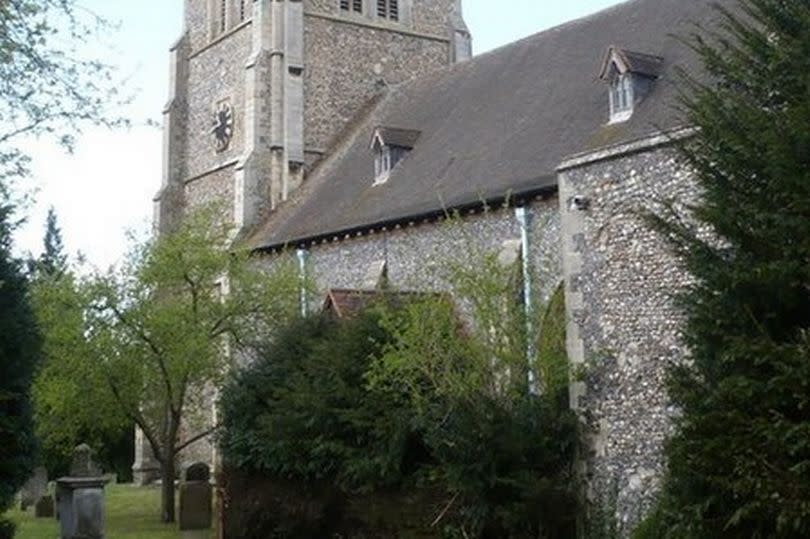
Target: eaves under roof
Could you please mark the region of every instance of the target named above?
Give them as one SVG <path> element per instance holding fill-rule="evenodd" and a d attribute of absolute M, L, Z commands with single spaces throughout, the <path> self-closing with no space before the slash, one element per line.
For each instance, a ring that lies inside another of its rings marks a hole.
<path fill-rule="evenodd" d="M 567 156 L 638 139 L 680 125 L 674 106 L 677 98 L 675 65 L 693 73 L 700 67 L 694 52 L 678 38 L 694 32 L 696 23 L 710 26 L 717 16 L 712 0 L 632 0 L 598 13 L 543 32 L 434 74 L 391 88 L 312 173 L 298 191 L 252 234 L 248 241 L 250 248 L 261 249 L 294 244 L 438 213 L 446 209 L 556 189 L 556 168 Z M 612 45 L 662 59 L 659 78 L 650 93 L 627 122 L 609 125 L 608 88 L 598 75 L 607 50 Z M 374 186 L 374 157 L 368 142 L 380 125 L 420 133 L 411 153 L 396 166 L 386 183 Z"/>

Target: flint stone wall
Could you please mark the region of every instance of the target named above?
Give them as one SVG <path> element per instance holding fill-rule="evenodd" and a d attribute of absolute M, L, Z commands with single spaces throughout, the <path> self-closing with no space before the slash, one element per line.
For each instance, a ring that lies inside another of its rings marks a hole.
<path fill-rule="evenodd" d="M 372 27 L 353 23 L 352 18 L 346 16 L 343 21 L 321 18 L 318 12 L 309 12 L 305 19 L 305 141 L 308 151 L 324 151 L 330 148 L 339 134 L 380 90 L 379 83 L 394 84 L 428 74 L 449 64 L 449 27 L 432 27 L 435 37 L 418 36 L 398 31 L 409 29 L 409 25 L 391 25 Z M 414 10 L 414 16 L 421 12 Z"/>
<path fill-rule="evenodd" d="M 216 204 L 223 223 L 232 223 L 234 218 L 234 207 L 233 202 L 234 196 L 234 166 L 232 165 L 185 184 L 185 199 L 190 208 L 200 207 L 212 204 Z"/>
<path fill-rule="evenodd" d="M 388 285 L 395 290 L 434 291 L 449 290 L 449 284 L 443 275 L 451 262 L 474 262 L 474 253 L 500 253 L 506 243 L 521 239 L 521 230 L 512 208 L 464 216 L 460 221 L 407 225 L 398 229 L 348 239 L 341 237 L 336 241 L 309 247 L 309 270 L 319 292 L 318 302 L 322 301 L 326 290 L 332 288 L 359 289 L 367 288 L 369 273 L 377 271 L 385 261 Z M 556 197 L 533 201 L 530 206 L 534 215 L 531 231 L 531 249 L 536 278 L 536 289 L 543 302 L 547 302 L 562 280 L 559 241 L 559 215 Z M 266 264 L 272 264 L 273 256 L 265 257 Z"/>
<path fill-rule="evenodd" d="M 680 332 L 683 320 L 671 297 L 689 281 L 659 233 L 652 231 L 643 216 L 646 211 L 660 212 L 660 201 L 670 199 L 688 204 L 698 195 L 693 182 L 671 148 L 660 146 L 648 151 L 601 160 L 561 172 L 560 193 L 567 306 L 569 315 L 568 338 L 569 357 L 584 366 L 585 382 L 573 384 L 574 406 L 580 409 L 590 443 L 590 454 L 586 455 L 589 502 L 594 506 L 615 516 L 622 536 L 626 536 L 653 504 L 664 468 L 663 449 L 675 411 L 666 398 L 665 365 L 686 355 Z M 574 196 L 585 202 L 586 209 L 575 208 Z"/>
<path fill-rule="evenodd" d="M 188 67 L 187 92 L 187 110 L 185 116 L 187 125 L 186 146 L 189 158 L 185 160 L 182 177 L 186 179 L 199 176 L 241 156 L 244 148 L 245 80 L 245 66 L 252 49 L 252 29 L 249 23 L 227 37 L 200 51 L 192 49 Z M 230 100 L 234 113 L 234 132 L 228 150 L 216 152 L 212 133 L 214 108 L 218 102 L 226 99 Z"/>

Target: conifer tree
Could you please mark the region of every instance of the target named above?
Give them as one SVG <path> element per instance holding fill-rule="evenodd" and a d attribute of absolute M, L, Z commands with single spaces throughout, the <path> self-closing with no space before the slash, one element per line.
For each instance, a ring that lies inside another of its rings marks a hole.
<path fill-rule="evenodd" d="M 709 83 L 687 78 L 683 104 L 689 123 L 698 128 L 697 135 L 682 146 L 682 157 L 695 173 L 702 196 L 686 219 L 665 215 L 653 219 L 672 241 L 678 255 L 695 280 L 680 298 L 686 319 L 685 338 L 691 357 L 669 370 L 669 393 L 681 412 L 667 450 L 668 474 L 659 511 L 643 526 L 648 537 L 810 537 L 810 4 L 805 0 L 741 0 L 741 10 L 722 11 L 723 25 L 718 32 L 691 40 L 707 71 Z"/>
<path fill-rule="evenodd" d="M 9 506 L 18 488 L 23 484 L 30 474 L 36 458 L 36 445 L 33 432 L 31 403 L 29 393 L 39 354 L 39 340 L 33 315 L 27 300 L 27 285 L 20 262 L 14 259 L 11 253 L 11 226 L 9 222 L 11 209 L 8 205 L 0 204 L 0 515 Z M 0 537 L 9 537 L 11 526 L 0 518 Z"/>
<path fill-rule="evenodd" d="M 58 225 L 55 210 L 51 205 L 48 211 L 46 222 L 46 229 L 43 241 L 43 252 L 40 257 L 39 262 L 39 270 L 48 276 L 57 277 L 65 272 L 67 265 L 67 257 L 64 251 L 64 247 L 61 230 Z"/>

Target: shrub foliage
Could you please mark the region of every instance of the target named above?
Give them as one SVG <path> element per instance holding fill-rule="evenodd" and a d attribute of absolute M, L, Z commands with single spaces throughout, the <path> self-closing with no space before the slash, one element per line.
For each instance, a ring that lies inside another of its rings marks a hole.
<path fill-rule="evenodd" d="M 224 427 L 220 441 L 227 465 L 240 470 L 233 475 L 239 485 L 249 471 L 289 488 L 290 484 L 309 485 L 314 501 L 297 504 L 285 527 L 274 518 L 274 534 L 305 518 L 302 513 L 329 515 L 335 526 L 345 526 L 348 499 L 377 492 L 379 500 L 399 492 L 404 507 L 417 498 L 427 500 L 418 518 L 431 537 L 571 537 L 578 506 L 572 468 L 577 430 L 567 397 L 568 371 L 564 348 L 564 302 L 560 291 L 546 308 L 532 314 L 520 302 L 514 265 L 504 266 L 495 255 L 484 254 L 472 268 L 468 261 L 444 269 L 453 294 L 400 295 L 393 293 L 355 318 L 339 321 L 324 314 L 295 322 L 266 346 L 256 361 L 237 374 L 223 394 Z M 324 529 L 318 519 L 318 533 L 345 533 L 342 527 Z M 530 315 L 541 338 L 528 331 Z M 324 485 L 336 485 L 330 495 L 324 494 Z M 370 506 L 364 518 L 373 518 Z"/>
<path fill-rule="evenodd" d="M 399 480 L 407 429 L 401 422 L 393 421 L 394 403 L 376 397 L 365 388 L 364 378 L 372 357 L 377 354 L 388 338 L 374 314 L 369 313 L 343 323 L 325 314 L 295 321 L 264 349 L 257 364 L 239 373 L 225 390 L 222 405 L 224 420 L 221 444 L 229 464 L 244 469 L 265 472 L 281 478 L 334 482 L 347 490 L 376 488 Z"/>

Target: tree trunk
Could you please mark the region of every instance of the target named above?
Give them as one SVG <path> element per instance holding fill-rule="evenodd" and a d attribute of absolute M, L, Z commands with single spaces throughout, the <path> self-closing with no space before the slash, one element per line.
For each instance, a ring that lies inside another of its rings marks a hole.
<path fill-rule="evenodd" d="M 168 451 L 161 466 L 162 492 L 161 504 L 162 508 L 162 521 L 165 523 L 171 523 L 175 522 L 175 456 Z"/>

